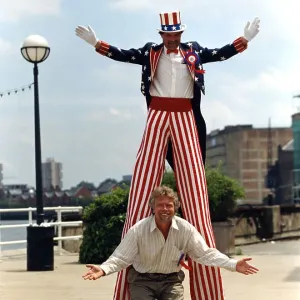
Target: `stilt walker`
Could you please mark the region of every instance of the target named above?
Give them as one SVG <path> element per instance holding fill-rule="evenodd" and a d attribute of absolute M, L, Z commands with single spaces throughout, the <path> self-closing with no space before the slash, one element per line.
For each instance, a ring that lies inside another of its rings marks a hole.
<path fill-rule="evenodd" d="M 126 222 L 123 231 L 123 236 L 131 226 L 141 219 L 150 215 L 148 204 L 150 195 L 154 188 L 161 184 L 164 171 L 166 158 L 170 165 L 174 170 L 184 218 L 196 227 L 203 236 L 210 247 L 215 247 L 215 243 L 211 224 L 204 167 L 206 144 L 206 126 L 200 110 L 201 93 L 205 93 L 203 64 L 213 62 L 226 60 L 243 51 L 247 48 L 248 42 L 254 38 L 259 31 L 259 19 L 255 18 L 252 23 L 248 22 L 244 30 L 244 35 L 221 48 L 210 49 L 202 47 L 196 41 L 185 43 L 181 43 L 181 36 L 187 25 L 181 24 L 180 12 L 160 13 L 161 26 L 158 30 L 162 38 L 162 43 L 158 45 L 151 42 L 138 49 L 132 49 L 126 50 L 115 47 L 97 38 L 95 33 L 91 27 L 78 26 L 75 31 L 78 36 L 95 47 L 96 51 L 102 55 L 118 61 L 142 65 L 142 75 L 141 90 L 147 101 L 148 113 L 146 126 L 135 164 L 130 191 Z M 224 300 L 220 269 L 213 267 L 206 267 L 189 261 L 192 268 L 190 272 L 190 287 L 191 299 L 198 300 Z M 115 289 L 114 300 L 129 300 L 130 296 L 127 288 L 126 271 L 119 272 Z"/>

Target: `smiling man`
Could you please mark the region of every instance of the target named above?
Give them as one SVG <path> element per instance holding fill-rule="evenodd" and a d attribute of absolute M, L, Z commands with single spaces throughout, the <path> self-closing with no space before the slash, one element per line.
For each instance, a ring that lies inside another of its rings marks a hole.
<path fill-rule="evenodd" d="M 166 186 L 162 186 L 155 189 L 152 193 L 149 203 L 150 208 L 152 209 L 153 215 L 142 220 L 135 224 L 126 234 L 120 244 L 106 262 L 99 266 L 93 265 L 87 265 L 90 270 L 82 278 L 89 280 L 96 280 L 103 276 L 118 272 L 132 265 L 128 273 L 128 279 L 131 300 L 184 300 L 184 291 L 182 283 L 185 277 L 185 273 L 181 270 L 182 266 L 190 267 L 185 265 L 185 256 L 187 255 L 196 262 L 203 265 L 220 267 L 231 271 L 235 271 L 247 275 L 257 273 L 258 269 L 248 264 L 250 258 L 246 258 L 239 260 L 232 259 L 223 254 L 216 249 L 208 247 L 200 233 L 192 225 L 182 218 L 175 216 L 180 204 L 176 194 L 173 190 Z"/>
<path fill-rule="evenodd" d="M 215 247 L 215 243 L 211 224 L 204 167 L 206 146 L 206 125 L 200 109 L 201 95 L 205 92 L 203 64 L 224 61 L 246 50 L 249 42 L 259 33 L 259 19 L 255 18 L 252 23 L 248 22 L 244 29 L 244 35 L 237 38 L 231 43 L 219 48 L 208 49 L 195 41 L 185 43 L 181 41 L 182 35 L 187 26 L 181 23 L 180 12 L 160 13 L 160 20 L 161 26 L 158 30 L 163 42 L 158 45 L 152 42 L 147 42 L 142 48 L 125 50 L 98 39 L 92 27 L 77 26 L 75 34 L 95 48 L 96 52 L 108 58 L 118 61 L 141 65 L 142 69 L 141 92 L 146 98 L 148 113 L 144 135 L 138 152 L 131 183 L 126 220 L 122 236 L 137 222 L 151 213 L 147 203 L 152 190 L 161 183 L 165 167 L 165 158 L 174 170 L 179 193 L 182 201 L 182 210 L 184 218 L 193 225 L 201 233 L 209 247 Z M 220 269 L 194 264 L 190 274 L 191 281 L 190 285 L 192 299 L 211 300 L 224 300 Z M 126 281 L 126 270 L 118 274 L 114 300 L 128 300 Z"/>

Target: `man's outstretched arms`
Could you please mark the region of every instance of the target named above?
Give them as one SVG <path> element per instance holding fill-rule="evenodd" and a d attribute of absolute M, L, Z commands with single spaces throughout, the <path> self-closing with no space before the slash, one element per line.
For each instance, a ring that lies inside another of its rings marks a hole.
<path fill-rule="evenodd" d="M 211 49 L 202 47 L 198 43 L 199 49 L 198 49 L 202 64 L 207 63 L 226 60 L 237 54 L 242 52 L 247 49 L 249 42 L 258 34 L 260 21 L 258 17 L 251 22 L 253 23 L 247 22 L 247 23 L 244 29 L 244 35 L 236 39 L 230 44 L 223 46 L 225 47 Z"/>
<path fill-rule="evenodd" d="M 149 52 L 147 52 L 148 44 L 141 48 L 136 49 L 132 48 L 128 50 L 118 48 L 98 39 L 94 30 L 90 26 L 86 27 L 80 25 L 76 27 L 75 32 L 78 37 L 82 39 L 95 48 L 96 52 L 102 55 L 117 61 L 131 63 L 135 64 L 142 65 L 144 60 L 145 56 L 149 55 Z"/>

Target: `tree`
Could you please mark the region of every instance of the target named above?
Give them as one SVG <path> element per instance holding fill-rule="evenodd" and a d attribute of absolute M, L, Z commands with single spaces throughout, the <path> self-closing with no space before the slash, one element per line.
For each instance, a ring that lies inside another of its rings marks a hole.
<path fill-rule="evenodd" d="M 93 191 L 96 189 L 95 185 L 93 183 L 85 181 L 81 181 L 81 182 L 77 184 L 76 189 L 80 188 L 81 187 L 86 187 L 88 190 Z"/>
<path fill-rule="evenodd" d="M 117 180 L 110 178 L 108 178 L 103 181 L 104 182 L 99 183 L 98 188 L 96 189 L 101 189 L 103 187 L 107 185 L 115 185 L 119 182 Z"/>
<path fill-rule="evenodd" d="M 205 169 L 206 177 L 209 203 L 211 218 L 213 222 L 226 221 L 229 217 L 233 215 L 236 207 L 236 200 L 244 198 L 245 193 L 243 188 L 239 185 L 237 181 L 225 175 L 222 168 L 221 162 L 215 169 L 207 165 Z M 176 182 L 173 170 L 167 170 L 164 175 L 162 183 L 163 184 L 168 186 L 177 192 Z M 182 215 L 181 210 L 178 214 Z"/>
<path fill-rule="evenodd" d="M 106 260 L 111 254 L 120 242 L 121 236 L 125 221 L 129 192 L 129 188 L 117 188 L 112 191 L 97 198 L 88 206 L 84 210 L 83 219 L 85 228 L 83 236 L 83 240 L 80 248 L 79 261 L 82 263 L 100 263 Z"/>
<path fill-rule="evenodd" d="M 176 192 L 177 192 L 177 188 L 175 176 L 173 171 L 171 170 L 166 170 L 166 172 L 164 174 L 162 181 L 162 185 L 165 185 L 171 188 Z"/>
<path fill-rule="evenodd" d="M 56 185 L 54 190 L 57 192 L 61 192 L 61 189 L 59 185 Z"/>
<path fill-rule="evenodd" d="M 244 198 L 245 194 L 243 187 L 240 186 L 237 181 L 225 175 L 222 168 L 222 163 L 220 163 L 216 168 L 206 167 L 206 175 L 208 194 L 210 209 L 211 218 L 213 222 L 218 222 L 227 221 L 229 217 L 233 216 L 236 206 L 236 200 Z"/>

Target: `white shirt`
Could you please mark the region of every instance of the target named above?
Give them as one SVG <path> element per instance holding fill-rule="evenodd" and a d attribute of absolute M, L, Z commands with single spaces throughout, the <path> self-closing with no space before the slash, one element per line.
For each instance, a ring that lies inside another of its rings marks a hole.
<path fill-rule="evenodd" d="M 152 82 L 150 88 L 150 96 L 166 97 L 181 98 L 186 98 L 193 99 L 193 88 L 194 84 L 193 79 L 189 70 L 186 64 L 182 64 L 183 58 L 179 51 L 178 54 L 172 53 L 168 54 L 166 53 L 167 49 L 164 45 L 164 50 L 163 50 L 159 59 L 157 68 Z"/>
<path fill-rule="evenodd" d="M 133 227 L 131 227 L 119 245 L 111 256 L 100 266 L 107 275 L 112 273 L 121 271 L 131 265 L 133 266 L 135 270 L 141 273 L 162 273 L 166 274 L 180 271 L 181 267 L 178 263 L 181 253 L 188 254 L 190 258 L 199 263 L 205 265 L 222 267 L 231 271 L 235 271 L 237 260 L 231 259 L 214 248 L 209 248 L 200 233 L 189 222 L 174 215 L 167 239 L 165 240 L 161 231 L 157 228 L 154 215 L 137 222 Z"/>

